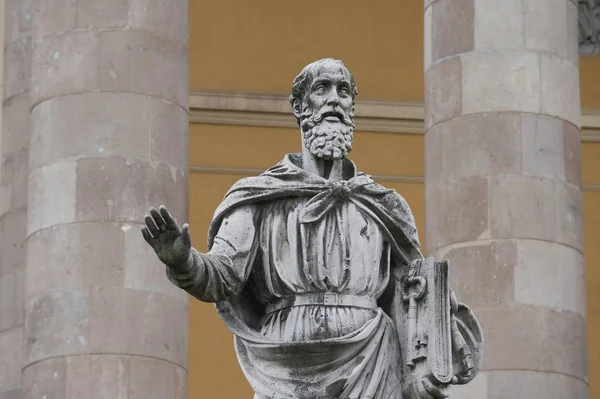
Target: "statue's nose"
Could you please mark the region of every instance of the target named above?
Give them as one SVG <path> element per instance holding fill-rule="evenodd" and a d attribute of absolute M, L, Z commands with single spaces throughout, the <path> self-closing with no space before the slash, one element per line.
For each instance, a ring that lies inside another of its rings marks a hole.
<path fill-rule="evenodd" d="M 339 99 L 337 95 L 338 94 L 332 93 L 329 97 L 327 103 L 330 105 L 335 105 L 333 106 L 339 105 Z"/>

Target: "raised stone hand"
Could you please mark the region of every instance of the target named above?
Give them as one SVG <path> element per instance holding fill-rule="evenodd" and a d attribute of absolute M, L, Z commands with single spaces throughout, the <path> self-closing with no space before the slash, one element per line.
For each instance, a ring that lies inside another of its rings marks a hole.
<path fill-rule="evenodd" d="M 186 270 L 191 253 L 191 239 L 189 231 L 189 227 L 187 223 L 180 227 L 165 207 L 161 205 L 158 211 L 153 207 L 149 209 L 149 215 L 144 216 L 146 225 L 142 229 L 142 233 L 145 240 L 154 250 L 161 261 L 171 269 L 176 272 L 181 272 Z"/>

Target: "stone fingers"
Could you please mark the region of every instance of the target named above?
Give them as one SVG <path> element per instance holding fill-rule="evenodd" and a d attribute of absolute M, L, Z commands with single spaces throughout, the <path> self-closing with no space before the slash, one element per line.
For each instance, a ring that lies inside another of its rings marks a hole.
<path fill-rule="evenodd" d="M 182 228 L 182 237 L 185 244 L 187 248 L 191 247 L 191 236 L 189 230 L 189 225 L 186 223 L 185 223 Z"/>
<path fill-rule="evenodd" d="M 153 218 L 151 216 L 147 215 L 146 215 L 144 220 L 145 220 L 146 227 L 152 236 L 152 237 L 156 238 L 160 232 L 155 223 Z"/>
<path fill-rule="evenodd" d="M 161 205 L 159 208 L 160 215 L 161 215 L 166 224 L 166 227 L 170 230 L 178 230 L 179 228 L 175 220 L 171 215 L 165 206 Z"/>
<path fill-rule="evenodd" d="M 145 225 L 141 230 L 142 232 L 142 234 L 145 240 L 149 245 L 153 246 L 153 238 L 148 229 Z"/>
<path fill-rule="evenodd" d="M 154 207 L 150 208 L 150 215 L 151 215 L 154 222 L 160 231 L 162 232 L 167 230 L 167 225 L 160 213 L 154 208 L 152 208 Z"/>

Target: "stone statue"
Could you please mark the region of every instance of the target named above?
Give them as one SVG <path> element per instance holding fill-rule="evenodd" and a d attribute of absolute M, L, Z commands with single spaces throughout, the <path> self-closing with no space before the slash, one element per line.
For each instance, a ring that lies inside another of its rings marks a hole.
<path fill-rule="evenodd" d="M 466 306 L 458 302 L 448 286 L 448 263 L 425 259 L 421 255 L 414 218 L 405 200 L 397 193 L 374 182 L 370 176 L 359 172 L 347 156 L 352 148 L 355 98 L 358 93 L 354 78 L 341 61 L 326 59 L 309 64 L 294 81 L 290 101 L 302 135 L 303 153 L 291 154 L 259 176 L 242 179 L 231 188 L 216 211 L 209 230 L 209 253 L 201 253 L 192 248 L 188 224 L 179 226 L 164 206 L 150 209 L 141 233 L 167 268 L 167 275 L 171 282 L 201 301 L 214 302 L 220 316 L 235 336 L 235 347 L 240 364 L 258 399 L 322 398 L 379 399 L 446 398 L 452 384 L 466 384 L 478 373 L 482 356 L 482 334 L 477 320 Z"/>

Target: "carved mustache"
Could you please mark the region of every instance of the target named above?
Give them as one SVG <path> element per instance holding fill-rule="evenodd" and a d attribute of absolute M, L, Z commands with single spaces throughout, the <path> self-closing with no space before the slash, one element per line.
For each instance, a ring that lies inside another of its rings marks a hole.
<path fill-rule="evenodd" d="M 341 108 L 337 107 L 324 107 L 314 114 L 311 110 L 307 109 L 302 113 L 301 118 L 303 120 L 309 120 L 311 125 L 317 124 L 327 117 L 332 116 L 336 117 L 343 123 L 348 126 L 354 127 L 354 122 L 350 115 L 345 114 Z"/>

